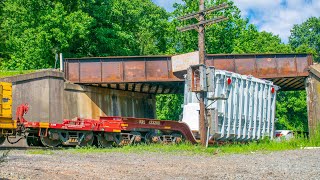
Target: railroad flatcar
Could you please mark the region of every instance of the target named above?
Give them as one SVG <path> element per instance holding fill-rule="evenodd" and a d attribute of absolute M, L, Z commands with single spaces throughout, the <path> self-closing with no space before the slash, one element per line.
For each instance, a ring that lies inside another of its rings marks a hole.
<path fill-rule="evenodd" d="M 190 86 L 196 86 L 200 88 L 208 90 L 206 94 L 206 126 L 209 132 L 207 140 L 218 141 L 243 141 L 258 140 L 266 136 L 273 138 L 276 94 L 278 87 L 274 86 L 272 82 L 221 70 L 215 70 L 214 67 L 208 67 L 202 65 L 204 74 L 200 77 L 211 76 L 199 85 L 195 76 L 189 73 L 186 78 L 184 100 L 183 117 L 181 121 L 159 120 L 155 119 L 113 116 L 104 116 L 97 119 L 84 118 L 64 119 L 62 123 L 35 122 L 36 120 L 29 121 L 23 116 L 28 112 L 29 104 L 21 104 L 15 111 L 16 117 L 13 119 L 12 113 L 12 84 L 8 83 L 0 83 L 1 104 L 0 111 L 0 145 L 6 140 L 10 143 L 14 143 L 13 138 L 20 137 L 18 140 L 26 139 L 28 146 L 45 146 L 49 147 L 66 146 L 90 146 L 94 145 L 102 147 L 120 146 L 130 144 L 135 144 L 143 142 L 148 143 L 179 143 L 184 140 L 196 144 L 199 137 L 199 111 L 198 96 L 197 92 L 192 92 Z M 198 70 L 189 72 L 200 72 Z"/>

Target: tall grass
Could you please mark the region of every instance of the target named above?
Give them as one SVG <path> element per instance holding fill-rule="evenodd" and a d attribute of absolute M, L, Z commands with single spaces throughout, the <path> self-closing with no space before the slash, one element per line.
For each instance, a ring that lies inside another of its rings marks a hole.
<path fill-rule="evenodd" d="M 264 139 L 259 141 L 255 141 L 244 143 L 237 143 L 237 142 L 221 145 L 212 145 L 207 148 L 205 148 L 199 145 L 193 145 L 189 143 L 175 144 L 146 144 L 132 145 L 120 147 L 108 148 L 98 148 L 93 146 L 87 147 L 80 147 L 56 150 L 31 150 L 30 154 L 53 154 L 58 151 L 63 151 L 69 153 L 132 153 L 163 153 L 167 154 L 190 155 L 210 155 L 208 156 L 216 155 L 235 154 L 239 154 L 266 153 L 274 151 L 282 151 L 286 150 L 303 149 L 306 147 L 320 147 L 320 126 L 314 135 L 310 138 L 305 137 L 302 135 L 297 135 L 293 138 L 289 140 L 281 139 L 283 140 L 276 140 Z"/>
<path fill-rule="evenodd" d="M 90 147 L 76 148 L 66 150 L 67 152 L 76 153 L 107 153 L 111 152 L 132 153 L 144 153 L 148 152 L 155 153 L 162 153 L 192 155 L 213 155 L 236 154 L 240 153 L 248 154 L 261 152 L 263 153 L 275 151 L 279 151 L 299 149 L 306 147 L 313 146 L 320 146 L 320 135 L 309 139 L 305 137 L 296 137 L 292 139 L 288 140 L 280 140 L 282 141 L 264 139 L 264 140 L 245 143 L 233 143 L 222 145 L 212 145 L 207 148 L 205 148 L 199 145 L 194 145 L 187 143 L 169 145 L 159 144 L 144 144 L 128 146 L 107 149 L 103 148 Z"/>
<path fill-rule="evenodd" d="M 319 124 L 316 129 L 312 135 L 309 139 L 309 146 L 313 146 L 318 147 L 320 146 L 320 124 Z"/>
<path fill-rule="evenodd" d="M 6 161 L 6 157 L 7 158 L 10 151 L 11 150 L 8 150 L 4 152 L 3 153 L 0 157 L 0 164 Z"/>
<path fill-rule="evenodd" d="M 209 154 L 213 151 L 212 150 L 211 148 L 206 149 L 198 145 L 193 145 L 188 143 L 176 144 L 147 144 L 141 143 L 143 144 L 135 145 L 130 145 L 121 147 L 107 148 L 98 148 L 93 146 L 89 147 L 82 147 L 70 149 L 65 150 L 65 151 L 73 153 L 107 153 L 111 152 L 126 153 L 144 153 L 148 152 L 149 153 L 176 153 L 189 155 L 198 154 Z"/>
<path fill-rule="evenodd" d="M 309 139 L 305 137 L 299 136 L 289 140 L 273 140 L 265 139 L 260 141 L 256 141 L 245 143 L 233 143 L 222 145 L 212 145 L 207 148 L 205 148 L 199 145 L 193 145 L 188 143 L 176 144 L 146 144 L 132 145 L 120 147 L 108 148 L 98 148 L 93 146 L 85 147 L 80 147 L 64 149 L 54 150 L 30 150 L 29 154 L 53 154 L 58 151 L 63 151 L 67 153 L 129 153 L 158 153 L 167 154 L 190 155 L 208 155 L 210 156 L 215 155 L 238 154 L 266 153 L 274 151 L 282 151 L 287 150 L 302 149 L 305 147 L 320 147 L 320 135 L 318 134 Z"/>
<path fill-rule="evenodd" d="M 222 146 L 218 147 L 216 145 L 216 148 L 220 149 L 222 153 L 240 153 L 259 152 L 264 151 L 262 152 L 271 151 L 280 151 L 285 150 L 302 149 L 306 147 L 320 147 L 320 125 L 316 130 L 313 136 L 309 138 L 303 135 L 304 134 L 299 135 L 295 135 L 294 138 L 290 139 L 291 140 L 279 139 L 272 140 L 268 139 L 264 139 L 260 141 L 255 141 L 244 144 L 236 143 Z"/>

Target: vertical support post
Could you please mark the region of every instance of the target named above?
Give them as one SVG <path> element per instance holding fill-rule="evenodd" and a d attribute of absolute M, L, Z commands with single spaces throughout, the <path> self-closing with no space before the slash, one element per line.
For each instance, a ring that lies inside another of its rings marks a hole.
<path fill-rule="evenodd" d="M 307 103 L 308 119 L 308 123 L 309 137 L 315 136 L 314 135 L 314 133 L 317 127 L 315 121 L 316 123 L 317 111 L 317 100 L 318 94 L 315 90 L 314 92 L 314 83 L 318 83 L 317 82 L 313 82 L 316 80 L 313 74 L 310 74 L 308 78 L 306 78 L 305 83 L 305 87 L 307 95 Z"/>
<path fill-rule="evenodd" d="M 199 101 L 200 109 L 199 121 L 200 133 L 200 137 L 201 145 L 206 147 L 207 131 L 205 120 L 205 92 L 200 92 L 200 97 Z M 205 64 L 205 31 L 204 26 L 202 23 L 199 27 L 198 32 L 199 30 L 198 37 L 198 42 L 199 54 L 199 58 L 200 64 Z M 204 0 L 200 0 L 199 7 L 200 12 L 204 10 Z M 205 20 L 204 17 L 204 13 L 200 13 L 199 16 L 199 22 L 203 22 Z"/>
<path fill-rule="evenodd" d="M 58 69 L 57 68 L 58 57 L 59 59 L 58 55 L 59 56 L 57 52 L 55 55 L 55 62 L 54 69 Z"/>
<path fill-rule="evenodd" d="M 65 70 L 63 68 L 63 56 L 61 52 L 60 55 L 60 71 L 61 71 Z"/>

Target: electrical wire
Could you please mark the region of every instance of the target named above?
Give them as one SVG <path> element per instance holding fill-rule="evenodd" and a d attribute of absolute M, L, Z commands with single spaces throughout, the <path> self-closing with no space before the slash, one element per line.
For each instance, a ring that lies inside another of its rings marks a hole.
<path fill-rule="evenodd" d="M 18 141 L 12 142 L 9 140 L 9 136 L 7 136 L 7 140 L 10 144 L 14 144 L 25 138 L 26 137 L 22 137 L 17 140 Z"/>

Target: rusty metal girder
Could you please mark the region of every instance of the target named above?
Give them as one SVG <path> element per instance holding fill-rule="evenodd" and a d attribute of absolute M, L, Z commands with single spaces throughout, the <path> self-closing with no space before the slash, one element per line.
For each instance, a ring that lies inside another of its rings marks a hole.
<path fill-rule="evenodd" d="M 264 79 L 269 78 L 273 79 L 274 78 L 297 77 L 307 77 L 309 74 L 308 70 L 309 66 L 313 64 L 312 56 L 307 54 L 246 54 L 236 55 L 228 54 L 226 55 L 207 55 L 207 65 L 214 66 L 218 69 L 226 70 L 246 75 L 251 75 L 255 77 Z"/>
<path fill-rule="evenodd" d="M 171 56 L 143 56 L 139 57 L 133 56 L 131 57 L 111 57 L 91 58 L 65 59 L 64 63 L 66 79 L 73 82 L 78 83 L 101 83 L 106 84 L 110 83 L 149 82 L 167 82 L 182 81 L 182 80 L 174 76 L 171 69 Z"/>
<path fill-rule="evenodd" d="M 99 57 L 77 58 L 68 58 L 64 60 L 65 74 L 65 78 L 69 81 L 76 83 L 87 84 L 97 84 L 107 86 L 112 86 L 109 84 L 124 84 L 113 87 L 116 89 L 130 90 L 129 84 L 131 88 L 131 91 L 135 91 L 149 93 L 169 93 L 182 92 L 183 86 L 177 89 L 174 84 L 177 83 L 177 86 L 181 86 L 181 82 L 184 82 L 183 78 L 172 72 L 171 56 L 118 56 L 116 57 Z M 226 70 L 246 75 L 251 75 L 258 78 L 267 79 L 273 81 L 276 85 L 280 85 L 285 90 L 298 90 L 304 88 L 304 80 L 309 74 L 308 70 L 309 66 L 313 64 L 312 56 L 307 54 L 208 54 L 206 63 L 210 66 L 214 66 L 218 69 Z"/>

